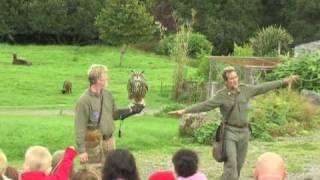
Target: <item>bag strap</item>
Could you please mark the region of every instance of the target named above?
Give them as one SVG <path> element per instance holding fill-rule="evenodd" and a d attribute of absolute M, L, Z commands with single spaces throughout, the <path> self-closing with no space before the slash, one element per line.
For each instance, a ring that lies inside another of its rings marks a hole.
<path fill-rule="evenodd" d="M 104 96 L 103 95 L 103 91 L 102 93 L 101 102 L 99 116 L 97 126 L 97 128 L 100 124 L 102 113 L 103 104 L 103 100 Z"/>
<path fill-rule="evenodd" d="M 228 113 L 225 117 L 223 123 L 226 124 L 230 117 L 233 110 L 235 106 L 235 103 L 234 103 L 231 108 L 228 112 Z"/>

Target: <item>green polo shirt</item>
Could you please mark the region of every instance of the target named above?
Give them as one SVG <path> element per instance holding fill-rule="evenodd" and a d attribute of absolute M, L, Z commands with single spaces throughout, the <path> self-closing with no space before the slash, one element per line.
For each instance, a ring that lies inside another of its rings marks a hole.
<path fill-rule="evenodd" d="M 235 94 L 230 93 L 226 87 L 218 91 L 215 96 L 208 100 L 201 103 L 196 104 L 190 107 L 186 108 L 186 113 L 193 113 L 209 111 L 215 108 L 219 107 L 221 113 L 224 118 L 231 109 L 233 104 L 235 105 L 233 111 L 232 111 L 228 120 L 228 124 L 240 127 L 245 127 L 248 123 L 248 118 L 247 120 L 249 108 L 249 99 L 257 95 L 265 93 L 269 91 L 281 87 L 284 81 L 280 80 L 279 81 L 275 81 L 263 83 L 258 85 L 249 85 L 241 84 L 239 87 L 239 92 Z"/>
<path fill-rule="evenodd" d="M 108 136 L 112 134 L 114 130 L 115 126 L 114 124 L 114 120 L 119 118 L 113 97 L 109 91 L 105 90 L 99 95 L 92 92 L 88 89 L 80 98 L 77 103 L 75 109 L 75 125 L 76 143 L 78 152 L 81 153 L 85 152 L 85 135 L 88 129 L 94 129 L 99 128 L 103 134 Z M 99 126 L 98 121 L 100 113 L 102 95 L 103 93 L 103 105 L 101 118 Z"/>

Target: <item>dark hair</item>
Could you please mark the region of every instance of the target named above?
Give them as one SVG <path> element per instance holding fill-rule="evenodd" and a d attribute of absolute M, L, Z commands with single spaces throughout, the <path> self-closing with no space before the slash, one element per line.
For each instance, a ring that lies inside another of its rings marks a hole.
<path fill-rule="evenodd" d="M 117 149 L 113 151 L 112 151 L 107 155 L 103 171 L 103 180 L 115 180 L 118 178 L 122 178 L 126 180 L 140 180 L 134 156 L 127 150 L 123 149 Z"/>
<path fill-rule="evenodd" d="M 179 149 L 175 154 L 172 159 L 172 161 L 174 165 L 175 170 L 178 176 L 184 177 L 188 177 L 191 176 L 197 172 L 198 166 L 198 157 L 196 153 L 194 151 L 186 149 Z"/>

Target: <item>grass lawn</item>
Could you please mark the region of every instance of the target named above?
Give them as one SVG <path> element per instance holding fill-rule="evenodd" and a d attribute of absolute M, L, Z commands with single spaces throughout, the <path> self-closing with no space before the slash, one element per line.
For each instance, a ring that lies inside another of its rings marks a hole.
<path fill-rule="evenodd" d="M 175 65 L 168 57 L 147 53 L 132 49 L 128 50 L 122 67 L 119 66 L 119 61 L 120 51 L 118 48 L 102 46 L 85 46 L 81 47 L 77 46 L 33 45 L 14 45 L 0 44 L 0 74 L 1 84 L 0 93 L 1 99 L 0 104 L 0 108 L 33 108 L 37 109 L 42 108 L 72 108 L 75 102 L 82 93 L 88 88 L 87 71 L 91 64 L 103 64 L 108 66 L 110 78 L 109 89 L 113 94 L 119 106 L 123 106 L 128 104 L 127 95 L 127 82 L 130 76 L 132 70 L 144 70 L 146 79 L 149 86 L 149 91 L 146 98 L 146 102 L 149 108 L 158 108 L 165 105 L 174 103 L 169 98 L 169 91 L 173 81 L 172 78 Z M 19 58 L 32 61 L 32 66 L 22 66 L 12 65 L 12 53 L 16 52 Z M 62 95 L 61 91 L 64 80 L 70 80 L 73 84 L 73 93 L 69 95 Z M 190 73 L 196 72 L 194 68 L 187 68 Z"/>
<path fill-rule="evenodd" d="M 145 180 L 152 172 L 163 169 L 172 169 L 171 158 L 174 152 L 180 148 L 190 148 L 196 151 L 200 158 L 200 169 L 209 176 L 209 179 L 217 179 L 222 171 L 222 164 L 216 163 L 211 157 L 211 147 L 193 143 L 191 138 L 180 138 L 177 133 L 178 132 L 179 120 L 165 117 L 141 116 L 136 116 L 130 118 L 123 122 L 122 127 L 122 137 L 117 139 L 117 148 L 126 148 L 132 151 L 136 158 L 142 180 Z M 74 141 L 73 116 L 49 116 L 45 115 L 39 116 L 27 116 L 11 115 L 9 114 L 0 116 L 0 130 L 1 134 L 0 139 L 1 144 L 0 148 L 7 154 L 9 161 L 17 167 L 21 167 L 25 150 L 31 145 L 41 145 L 46 146 L 53 152 L 58 149 L 62 149 L 70 145 L 74 145 Z M 254 166 L 256 158 L 262 153 L 266 151 L 273 151 L 282 155 L 287 162 L 287 168 L 290 174 L 301 174 L 308 171 L 309 168 L 315 165 L 319 165 L 320 158 L 319 154 L 320 150 L 320 133 L 315 133 L 313 136 L 307 137 L 275 139 L 275 142 L 268 142 L 252 141 L 250 144 L 247 160 L 243 170 L 243 179 L 250 179 Z M 116 122 L 118 130 L 120 122 Z"/>

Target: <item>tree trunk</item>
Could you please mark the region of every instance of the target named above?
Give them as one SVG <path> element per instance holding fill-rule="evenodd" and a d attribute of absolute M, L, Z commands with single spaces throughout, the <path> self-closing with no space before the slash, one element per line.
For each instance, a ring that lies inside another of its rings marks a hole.
<path fill-rule="evenodd" d="M 127 44 L 123 44 L 120 52 L 120 66 L 121 68 L 124 58 L 124 56 L 126 52 L 128 45 Z"/>

